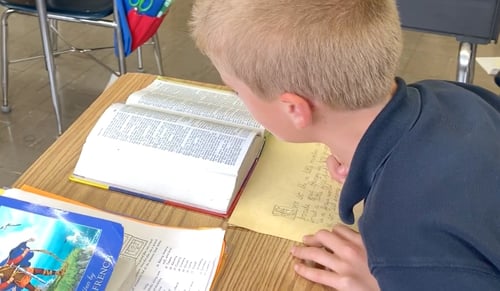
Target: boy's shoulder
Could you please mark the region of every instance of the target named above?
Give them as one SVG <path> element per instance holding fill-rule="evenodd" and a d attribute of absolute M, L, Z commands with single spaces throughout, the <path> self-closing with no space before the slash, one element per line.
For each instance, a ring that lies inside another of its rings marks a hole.
<path fill-rule="evenodd" d="M 487 89 L 474 84 L 458 82 L 456 81 L 443 80 L 427 79 L 407 85 L 411 87 L 423 88 L 427 89 L 427 93 L 430 90 L 436 94 L 442 95 L 449 94 L 472 94 L 477 95 L 481 97 L 485 96 L 489 98 L 492 97 L 496 97 L 498 100 L 499 95 Z"/>

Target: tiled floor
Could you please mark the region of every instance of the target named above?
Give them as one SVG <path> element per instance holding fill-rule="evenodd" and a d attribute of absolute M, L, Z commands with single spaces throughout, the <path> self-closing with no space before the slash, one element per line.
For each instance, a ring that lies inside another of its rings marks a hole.
<path fill-rule="evenodd" d="M 11 65 L 9 85 L 9 95 L 12 112 L 8 114 L 0 113 L 0 186 L 10 186 L 20 175 L 57 137 L 56 124 L 51 101 L 47 75 L 42 61 L 38 60 Z M 192 0 L 175 1 L 159 33 L 162 50 L 165 75 L 173 77 L 216 83 L 221 83 L 219 76 L 206 57 L 202 56 L 195 47 L 188 33 L 187 21 L 189 17 Z M 458 44 L 454 38 L 414 32 L 405 31 L 405 47 L 398 74 L 410 82 L 425 78 L 455 79 Z M 64 55 L 56 58 L 58 74 L 58 91 L 62 99 L 63 120 L 65 127 L 69 126 L 102 91 L 110 78 L 110 73 L 83 56 Z M 39 32 L 36 19 L 27 16 L 13 15 L 10 19 L 9 50 L 11 57 L 41 53 Z M 79 24 L 60 24 L 63 35 L 76 46 L 88 45 L 99 46 L 112 38 L 110 29 L 96 28 Z M 491 77 L 477 65 L 474 83 L 499 92 Z M 478 47 L 478 56 L 500 56 L 500 45 L 491 44 Z M 145 72 L 156 73 L 151 48 L 144 48 Z M 107 63 L 114 65 L 115 61 L 112 51 L 97 53 Z M 136 62 L 134 54 L 128 58 L 128 70 L 134 71 Z"/>

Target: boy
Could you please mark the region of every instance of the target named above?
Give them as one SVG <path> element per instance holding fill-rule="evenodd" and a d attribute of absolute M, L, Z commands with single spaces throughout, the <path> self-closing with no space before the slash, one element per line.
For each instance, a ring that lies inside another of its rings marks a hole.
<path fill-rule="evenodd" d="M 339 202 L 340 215 L 345 223 L 354 223 L 352 208 L 358 201 L 364 201 L 364 211 L 359 221 L 360 235 L 341 225 L 304 237 L 304 246 L 295 246 L 290 253 L 301 261 L 293 265 L 296 272 L 307 279 L 342 290 L 500 290 L 500 124 L 500 99 L 493 93 L 474 86 L 441 81 L 425 81 L 410 86 L 395 76 L 402 45 L 399 18 L 394 0 L 197 0 L 193 8 L 192 34 L 198 46 L 211 60 L 226 84 L 236 91 L 257 120 L 276 136 L 291 142 L 322 142 L 332 151 L 326 163 L 332 177 L 344 183 Z"/>

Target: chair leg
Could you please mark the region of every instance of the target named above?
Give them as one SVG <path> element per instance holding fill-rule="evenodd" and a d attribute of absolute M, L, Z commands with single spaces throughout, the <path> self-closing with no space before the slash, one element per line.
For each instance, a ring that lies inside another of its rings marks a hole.
<path fill-rule="evenodd" d="M 49 28 L 51 44 L 53 52 L 56 52 L 58 49 L 58 36 L 56 32 L 57 31 L 59 26 L 58 24 L 59 22 L 55 19 L 49 19 Z"/>
<path fill-rule="evenodd" d="M 46 6 L 45 0 L 36 0 L 36 4 L 37 8 L 41 35 L 47 70 L 49 78 L 51 93 L 52 101 L 55 113 L 58 130 L 58 134 L 61 135 L 63 130 L 61 116 L 60 102 L 57 90 L 56 82 L 55 67 L 54 60 L 53 51 L 51 47 L 51 42 L 48 22 Z"/>
<path fill-rule="evenodd" d="M 126 66 L 124 48 L 122 31 L 119 18 L 118 3 L 119 0 L 113 0 L 113 20 L 116 24 L 115 29 L 115 34 L 117 46 L 118 61 L 119 73 L 120 75 L 124 75 L 126 72 Z M 36 0 L 39 1 L 41 0 Z"/>
<path fill-rule="evenodd" d="M 1 63 L 1 67 L 2 98 L 3 100 L 1 110 L 2 112 L 7 113 L 11 111 L 11 108 L 8 103 L 8 81 L 9 77 L 8 70 L 9 63 L 8 54 L 8 18 L 11 14 L 15 12 L 14 10 L 8 9 L 1 14 L 1 42 L 0 47 L 1 53 L 0 51 Z"/>
<path fill-rule="evenodd" d="M 142 55 L 142 46 L 139 46 L 136 50 L 137 55 L 137 59 L 138 63 L 137 68 L 138 72 L 144 72 L 143 58 Z"/>
<path fill-rule="evenodd" d="M 475 60 L 477 48 L 477 44 L 473 43 L 465 42 L 460 42 L 459 49 L 458 58 L 458 62 L 456 80 L 459 82 L 467 83 L 471 83 L 473 81 L 474 75 Z"/>
<path fill-rule="evenodd" d="M 161 54 L 161 50 L 159 44 L 159 40 L 158 35 L 159 34 L 155 33 L 152 38 L 153 42 L 154 53 L 158 70 L 159 75 L 164 75 L 162 59 Z"/>
<path fill-rule="evenodd" d="M 152 38 L 152 42 L 154 53 L 159 75 L 164 75 L 162 61 L 161 55 L 161 51 L 159 45 L 159 39 L 157 33 L 155 33 Z M 138 61 L 138 71 L 140 72 L 144 72 L 144 69 L 142 53 L 142 46 L 140 46 L 136 49 Z"/>

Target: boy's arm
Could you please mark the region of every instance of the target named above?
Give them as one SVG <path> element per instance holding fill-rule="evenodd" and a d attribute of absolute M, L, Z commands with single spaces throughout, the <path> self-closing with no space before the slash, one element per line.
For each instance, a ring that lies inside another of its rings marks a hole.
<path fill-rule="evenodd" d="M 375 268 L 374 273 L 382 290 L 402 290 L 409 291 L 432 290 L 442 290 L 465 291 L 475 290 L 488 291 L 496 291 L 500 290 L 500 277 L 477 270 L 461 268 L 450 265 L 442 268 L 424 266 L 420 267 L 397 267 Z"/>

